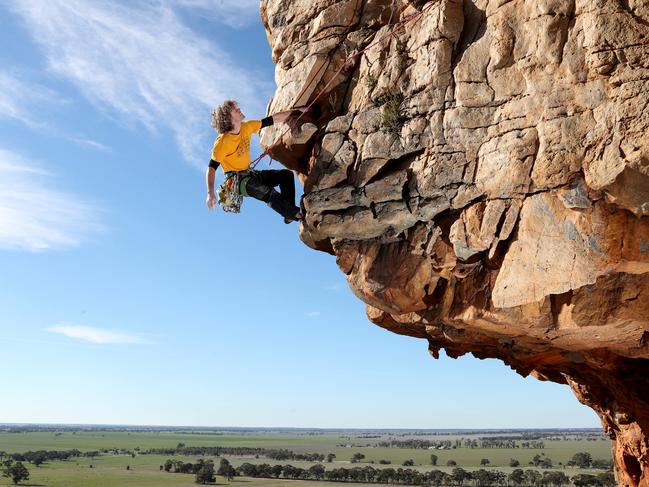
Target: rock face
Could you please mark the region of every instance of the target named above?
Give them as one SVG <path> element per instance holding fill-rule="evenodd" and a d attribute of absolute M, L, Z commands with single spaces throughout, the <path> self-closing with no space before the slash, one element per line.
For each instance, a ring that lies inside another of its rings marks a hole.
<path fill-rule="evenodd" d="M 334 254 L 354 293 L 366 303 L 369 320 L 392 331 L 428 340 L 432 356 L 442 348 L 453 358 L 469 352 L 480 358 L 499 358 L 521 374 L 570 385 L 579 400 L 595 409 L 613 440 L 618 484 L 649 486 L 649 2 L 641 0 L 262 0 L 261 10 L 276 65 L 277 90 L 269 111 L 283 110 L 319 96 L 305 124 L 284 135 L 273 155 L 299 173 L 304 185 L 307 216 L 299 235 L 308 246 Z M 272 127 L 261 141 L 269 146 L 286 128 Z"/>

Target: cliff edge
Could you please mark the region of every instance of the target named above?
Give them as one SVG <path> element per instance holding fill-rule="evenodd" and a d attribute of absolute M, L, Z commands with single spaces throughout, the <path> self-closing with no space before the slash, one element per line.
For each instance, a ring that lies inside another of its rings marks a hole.
<path fill-rule="evenodd" d="M 518 373 L 569 385 L 580 401 L 595 409 L 613 442 L 618 484 L 649 487 L 649 3 L 643 0 L 261 0 L 261 10 L 276 67 L 277 91 L 269 109 L 273 112 L 318 99 L 305 124 L 283 137 L 273 156 L 300 174 L 305 190 L 306 218 L 299 235 L 308 246 L 334 254 L 354 293 L 366 303 L 369 320 L 392 331 L 428 340 L 433 357 L 443 347 L 452 358 L 465 353 L 502 360 Z M 283 129 L 272 127 L 261 141 L 270 146 Z"/>

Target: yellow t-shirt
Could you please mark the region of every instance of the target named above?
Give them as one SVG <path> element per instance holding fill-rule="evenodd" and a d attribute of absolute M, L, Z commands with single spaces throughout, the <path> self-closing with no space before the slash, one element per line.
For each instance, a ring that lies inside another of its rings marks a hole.
<path fill-rule="evenodd" d="M 238 134 L 224 133 L 219 135 L 215 141 L 212 152 L 212 160 L 220 163 L 224 172 L 235 171 L 242 171 L 247 169 L 251 163 L 250 150 L 250 142 L 252 134 L 258 132 L 261 128 L 261 120 L 250 120 L 242 123 Z"/>

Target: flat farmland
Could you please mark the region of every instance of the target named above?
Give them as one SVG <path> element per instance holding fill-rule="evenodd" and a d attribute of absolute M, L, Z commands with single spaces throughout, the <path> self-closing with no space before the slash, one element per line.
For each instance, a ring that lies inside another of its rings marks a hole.
<path fill-rule="evenodd" d="M 376 469 L 403 467 L 404 460 L 413 460 L 411 469 L 426 472 L 436 469 L 451 473 L 454 467 L 446 464 L 451 461 L 468 470 L 482 468 L 481 459 L 489 459 L 488 469 L 511 473 L 510 460 L 515 458 L 523 469 L 534 468 L 528 464 L 536 454 L 552 460 L 554 470 L 563 470 L 569 476 L 586 472 L 597 473 L 597 470 L 563 466 L 578 452 L 588 452 L 593 459 L 611 460 L 611 442 L 600 435 L 581 435 L 566 435 L 564 439 L 542 439 L 544 448 L 481 448 L 421 449 L 378 446 L 380 442 L 413 439 L 403 434 L 364 435 L 335 432 L 311 434 L 250 431 L 243 433 L 220 432 L 81 430 L 64 429 L 60 431 L 42 431 L 0 432 L 0 451 L 7 455 L 43 450 L 67 450 L 76 449 L 82 452 L 108 450 L 121 450 L 120 454 L 107 453 L 92 457 L 74 457 L 66 461 L 57 460 L 47 461 L 39 467 L 24 461 L 30 472 L 29 485 L 48 487 L 130 487 L 185 486 L 196 485 L 194 475 L 164 472 L 160 467 L 169 459 L 195 464 L 199 458 L 213 460 L 217 468 L 221 458 L 208 455 L 184 455 L 181 450 L 171 454 L 144 454 L 146 450 L 160 448 L 175 450 L 179 443 L 189 447 L 258 448 L 270 450 L 284 449 L 299 454 L 315 453 L 335 455 L 333 461 L 320 463 L 327 469 L 362 467 L 370 465 Z M 249 454 L 244 455 L 222 454 L 235 468 L 245 463 L 278 465 L 292 465 L 306 470 L 320 462 L 293 459 L 275 460 L 266 456 L 262 451 L 259 455 Z M 295 484 L 299 487 L 337 485 L 357 485 L 361 484 L 320 482 L 307 480 L 259 479 L 236 477 L 229 484 L 244 487 L 271 487 Z M 498 436 L 486 434 L 471 434 L 454 436 L 432 435 L 415 438 L 436 442 L 451 440 L 452 445 L 459 438 L 472 439 Z M 353 454 L 361 454 L 365 457 L 355 464 L 351 462 Z M 7 478 L 0 478 L 0 486 L 12 485 Z M 434 453 L 438 458 L 436 466 L 431 465 L 430 458 Z M 221 477 L 216 484 L 228 484 Z"/>
<path fill-rule="evenodd" d="M 134 458 L 126 456 L 104 456 L 93 459 L 85 458 L 76 460 L 50 462 L 40 467 L 29 466 L 30 478 L 26 485 L 44 487 L 196 487 L 194 475 L 171 473 L 160 471 L 160 466 L 170 457 L 154 455 L 141 455 Z M 278 479 L 257 479 L 237 477 L 228 482 L 225 478 L 217 477 L 216 485 L 230 485 L 234 487 L 277 487 L 291 485 L 302 487 L 341 487 L 340 483 L 313 481 Z M 173 458 L 187 462 L 195 462 L 197 457 L 176 456 Z M 8 479 L 0 477 L 0 486 L 5 487 L 14 486 Z M 367 486 L 368 484 L 345 483 L 341 485 L 352 487 Z M 242 462 L 232 461 L 235 466 Z M 217 466 L 219 459 L 215 459 Z"/>
<path fill-rule="evenodd" d="M 151 455 L 129 459 L 122 457 L 109 457 L 97 458 L 92 461 L 86 459 L 79 461 L 56 462 L 36 468 L 30 466 L 30 479 L 25 485 L 45 487 L 196 487 L 195 478 L 193 474 L 183 474 L 169 473 L 159 470 L 159 462 L 167 459 Z M 235 478 L 229 482 L 221 477 L 217 477 L 216 485 L 230 485 L 234 487 L 275 487 L 291 485 L 302 487 L 322 487 L 335 486 L 340 487 L 340 483 L 280 479 L 276 480 L 269 479 Z M 0 477 L 0 486 L 5 487 L 14 486 L 5 478 Z M 366 484 L 345 483 L 343 485 L 352 487 Z M 195 458 L 187 458 L 186 461 L 195 461 Z M 132 467 L 126 471 L 126 465 Z"/>
<path fill-rule="evenodd" d="M 295 450 L 324 451 L 333 448 L 344 439 L 318 436 L 260 435 L 239 435 L 203 434 L 176 432 L 155 432 L 79 431 L 77 432 L 26 432 L 16 433 L 0 432 L 0 451 L 5 451 L 10 453 L 31 450 L 53 450 L 78 449 L 82 451 L 88 451 L 115 448 L 131 449 L 174 448 L 180 443 L 190 446 L 272 448 L 279 448 Z"/>
<path fill-rule="evenodd" d="M 362 453 L 366 457 L 362 462 L 374 461 L 376 463 L 383 459 L 392 461 L 393 466 L 401 466 L 405 460 L 412 459 L 416 465 L 430 465 L 431 453 L 438 456 L 437 466 L 445 466 L 448 460 L 454 460 L 459 466 L 480 467 L 481 459 L 488 459 L 491 466 L 508 466 L 511 458 L 518 460 L 524 469 L 537 453 L 551 459 L 556 466 L 559 462 L 566 464 L 576 452 L 589 452 L 593 459 L 611 459 L 611 441 L 562 440 L 554 441 L 546 440 L 544 449 L 520 448 L 461 448 L 446 450 L 438 450 L 370 447 L 336 448 L 332 451 L 339 460 L 349 460 L 354 453 Z"/>

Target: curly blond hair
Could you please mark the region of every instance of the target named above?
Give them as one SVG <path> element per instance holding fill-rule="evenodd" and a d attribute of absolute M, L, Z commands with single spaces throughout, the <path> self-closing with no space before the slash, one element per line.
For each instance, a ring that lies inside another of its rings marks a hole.
<path fill-rule="evenodd" d="M 233 128 L 231 116 L 231 110 L 239 105 L 235 100 L 225 100 L 221 105 L 212 110 L 211 116 L 212 120 L 211 125 L 220 133 L 230 132 Z"/>

